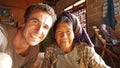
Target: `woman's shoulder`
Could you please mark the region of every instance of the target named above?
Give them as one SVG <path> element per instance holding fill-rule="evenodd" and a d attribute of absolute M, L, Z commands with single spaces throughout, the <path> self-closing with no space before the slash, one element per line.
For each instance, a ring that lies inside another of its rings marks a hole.
<path fill-rule="evenodd" d="M 54 52 L 55 52 L 57 47 L 55 46 L 57 46 L 56 43 L 53 43 L 49 44 L 47 47 L 46 45 L 45 51 Z"/>
<path fill-rule="evenodd" d="M 78 47 L 88 47 L 88 44 L 84 42 L 75 42 L 74 45 Z"/>
<path fill-rule="evenodd" d="M 50 45 L 49 43 L 47 47 L 46 45 L 46 48 L 56 48 L 56 45 L 58 44 L 54 43 L 50 43 Z"/>
<path fill-rule="evenodd" d="M 90 47 L 87 43 L 83 42 L 78 42 L 80 43 L 75 43 L 76 48 L 81 51 L 84 51 L 87 50 L 85 51 L 90 50 L 94 47 Z"/>

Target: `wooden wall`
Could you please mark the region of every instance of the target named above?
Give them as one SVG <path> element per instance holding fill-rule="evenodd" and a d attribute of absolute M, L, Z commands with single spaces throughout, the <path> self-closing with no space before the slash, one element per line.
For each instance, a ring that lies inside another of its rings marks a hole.
<path fill-rule="evenodd" d="M 87 28 L 88 32 L 91 37 L 93 36 L 92 27 L 94 25 L 100 26 L 98 25 L 102 23 L 103 23 L 103 0 L 86 0 L 87 8 Z M 116 16 L 115 14 L 116 21 L 117 19 L 117 24 L 115 28 L 115 31 L 118 37 L 120 37 L 119 35 L 120 33 L 120 26 L 119 28 L 120 24 L 120 9 L 119 12 Z M 114 0 L 114 1 L 115 1 L 116 0 Z M 119 4 L 120 4 L 120 3 L 119 2 Z M 119 6 L 120 8 L 120 5 Z"/>
<path fill-rule="evenodd" d="M 15 20 L 18 20 L 21 24 L 23 21 L 23 16 L 26 8 L 30 5 L 36 3 L 42 2 L 44 0 L 0 0 L 0 9 L 1 7 L 4 8 L 9 8 L 11 13 L 14 15 Z"/>

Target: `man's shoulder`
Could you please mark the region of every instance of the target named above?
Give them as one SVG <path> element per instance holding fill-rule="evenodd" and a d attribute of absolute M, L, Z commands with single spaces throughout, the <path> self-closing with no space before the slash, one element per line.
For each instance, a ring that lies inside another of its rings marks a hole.
<path fill-rule="evenodd" d="M 16 26 L 9 25 L 5 24 L 1 24 L 1 26 L 6 27 L 11 27 L 16 28 Z"/>
<path fill-rule="evenodd" d="M 16 32 L 17 28 L 9 25 L 1 24 L 3 25 L 1 25 L 4 30 L 8 36 L 8 39 L 11 35 L 12 37 Z"/>

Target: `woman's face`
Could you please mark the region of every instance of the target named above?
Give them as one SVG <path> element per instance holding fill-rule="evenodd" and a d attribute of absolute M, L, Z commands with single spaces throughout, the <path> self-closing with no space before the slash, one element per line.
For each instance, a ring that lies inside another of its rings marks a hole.
<path fill-rule="evenodd" d="M 57 26 L 55 33 L 55 38 L 57 42 L 57 43 L 62 50 L 65 51 L 65 50 L 70 48 L 71 47 L 73 42 L 74 36 L 72 25 L 68 25 L 68 23 L 64 22 L 60 22 Z"/>

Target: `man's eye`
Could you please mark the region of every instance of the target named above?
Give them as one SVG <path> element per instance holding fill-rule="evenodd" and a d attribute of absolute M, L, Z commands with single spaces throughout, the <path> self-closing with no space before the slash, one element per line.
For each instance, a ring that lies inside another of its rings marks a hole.
<path fill-rule="evenodd" d="M 69 30 L 66 32 L 71 32 Z"/>
<path fill-rule="evenodd" d="M 38 21 L 34 20 L 31 22 L 38 24 L 36 23 L 40 23 Z"/>
<path fill-rule="evenodd" d="M 48 25 L 44 25 L 43 27 L 44 29 L 48 29 L 49 28 Z"/>
<path fill-rule="evenodd" d="M 67 33 L 70 33 L 70 30 L 68 30 Z"/>

